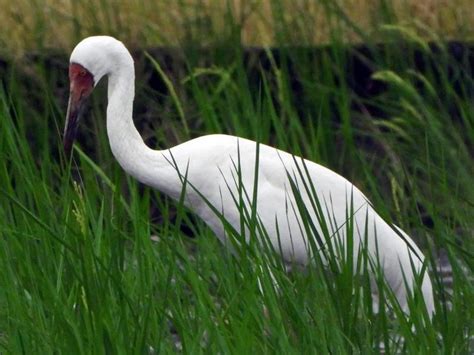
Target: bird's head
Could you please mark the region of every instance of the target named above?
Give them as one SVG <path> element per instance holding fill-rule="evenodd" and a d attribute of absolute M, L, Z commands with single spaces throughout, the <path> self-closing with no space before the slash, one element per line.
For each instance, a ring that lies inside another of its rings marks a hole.
<path fill-rule="evenodd" d="M 82 107 L 86 100 L 102 77 L 107 75 L 121 65 L 120 61 L 123 57 L 123 53 L 128 53 L 124 45 L 119 41 L 112 37 L 106 36 L 93 36 L 83 40 L 76 46 L 71 55 L 69 69 L 70 92 L 63 138 L 64 150 L 69 157 L 76 134 Z"/>

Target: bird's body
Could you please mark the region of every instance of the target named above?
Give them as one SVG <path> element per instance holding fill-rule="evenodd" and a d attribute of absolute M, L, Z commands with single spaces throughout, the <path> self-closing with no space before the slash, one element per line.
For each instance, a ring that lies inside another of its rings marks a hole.
<path fill-rule="evenodd" d="M 109 79 L 108 89 L 107 130 L 112 152 L 122 167 L 141 182 L 165 193 L 177 201 L 183 192 L 183 179 L 187 180 L 184 203 L 205 221 L 223 243 L 227 243 L 227 236 L 220 215 L 239 232 L 242 226 L 241 212 L 238 207 L 239 196 L 244 195 L 243 202 L 249 208 L 256 188 L 256 209 L 258 218 L 274 248 L 280 252 L 285 261 L 305 265 L 310 261 L 314 250 L 310 245 L 308 230 L 303 226 L 300 206 L 291 183 L 297 184 L 301 200 L 321 236 L 325 233 L 317 219 L 323 217 L 327 222 L 329 235 L 336 241 L 345 244 L 348 216 L 352 216 L 354 231 L 353 235 L 355 255 L 362 244 L 367 248 L 370 257 L 379 262 L 387 282 L 395 294 L 402 307 L 406 309 L 408 290 L 405 286 L 412 288 L 415 282 L 415 274 L 421 271 L 423 264 L 422 254 L 413 242 L 403 231 L 393 228 L 378 215 L 364 194 L 346 179 L 325 167 L 269 146 L 238 137 L 225 135 L 209 135 L 197 138 L 165 150 L 153 150 L 146 146 L 133 123 L 132 114 L 134 91 L 134 61 L 122 43 L 110 37 L 101 36 L 87 38 L 77 45 L 71 56 L 71 96 L 65 135 L 76 128 L 75 103 L 93 91 L 87 87 L 91 79 L 94 86 L 105 74 Z M 434 310 L 431 280 L 425 272 L 421 288 L 429 314 Z M 320 203 L 322 215 L 318 216 L 318 210 L 313 203 L 316 197 Z M 92 76 L 83 84 L 73 85 L 88 75 Z M 87 94 L 74 97 L 74 91 Z"/>

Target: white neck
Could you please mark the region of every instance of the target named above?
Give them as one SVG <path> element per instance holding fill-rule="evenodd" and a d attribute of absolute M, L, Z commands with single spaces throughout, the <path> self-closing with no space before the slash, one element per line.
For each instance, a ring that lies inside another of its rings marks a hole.
<path fill-rule="evenodd" d="M 134 125 L 132 116 L 133 108 L 135 74 L 133 62 L 131 58 L 121 61 L 122 64 L 109 73 L 107 119 L 107 131 L 112 153 L 125 171 L 144 184 L 157 188 L 173 197 L 180 192 L 178 176 L 164 156 L 165 151 L 156 151 L 149 148 L 145 143 Z"/>

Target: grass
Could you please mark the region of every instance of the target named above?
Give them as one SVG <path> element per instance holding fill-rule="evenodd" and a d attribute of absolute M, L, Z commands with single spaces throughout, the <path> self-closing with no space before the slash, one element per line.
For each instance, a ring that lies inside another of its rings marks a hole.
<path fill-rule="evenodd" d="M 47 48 L 70 50 L 82 38 L 100 33 L 105 33 L 119 37 L 131 48 L 141 48 L 159 45 L 178 45 L 184 42 L 211 45 L 215 44 L 216 39 L 238 41 L 247 46 L 292 44 L 309 45 L 331 42 L 336 27 L 342 37 L 353 42 L 366 42 L 366 34 L 383 41 L 387 35 L 379 27 L 387 24 L 408 26 L 428 38 L 432 32 L 444 38 L 473 38 L 474 6 L 471 0 L 425 0 L 421 2 L 416 0 L 397 0 L 393 1 L 379 0 L 312 1 L 308 0 L 293 1 L 289 0 L 181 0 L 171 3 L 163 1 L 116 1 L 94 0 L 70 1 L 37 0 L 33 1 L 20 0 L 16 1 L 0 0 L 0 22 L 7 31 L 0 32 L 0 54 L 17 56 Z"/>
<path fill-rule="evenodd" d="M 203 44 L 211 44 L 209 65 L 202 66 L 197 47 L 184 38 L 180 41 L 187 65 L 180 77 L 158 62 L 157 75 L 166 76 L 169 96 L 158 96 L 146 83 L 146 73 L 137 72 L 137 120 L 145 137 L 158 137 L 155 145 L 163 147 L 206 133 L 225 132 L 255 139 L 324 164 L 350 179 L 370 197 L 379 212 L 411 233 L 430 259 L 436 297 L 436 315 L 431 325 L 421 327 L 422 311 L 417 307 L 410 319 L 402 315 L 373 314 L 361 295 L 365 281 L 352 279 L 352 274 L 312 267 L 304 272 L 286 273 L 272 254 L 251 246 L 241 248 L 242 258 L 223 249 L 209 229 L 181 206 L 126 176 L 110 154 L 105 129 L 105 92 L 100 86 L 81 128 L 82 134 L 71 170 L 61 155 L 60 133 L 63 127 L 66 96 L 66 69 L 60 72 L 42 63 L 12 66 L 1 78 L 0 105 L 0 343 L 1 353 L 152 353 L 176 351 L 176 338 L 185 353 L 243 353 L 252 351 L 292 353 L 376 353 L 381 342 L 388 353 L 467 353 L 472 350 L 474 289 L 473 277 L 474 131 L 473 76 L 466 59 L 457 62 L 448 54 L 443 38 L 428 32 L 440 45 L 436 56 L 412 27 L 395 25 L 402 20 L 389 2 L 379 2 L 388 8 L 373 15 L 383 23 L 387 41 L 394 43 L 386 53 L 375 50 L 380 32 L 355 28 L 375 56 L 366 58 L 377 71 L 374 77 L 388 89 L 373 97 L 358 96 L 346 83 L 347 37 L 344 33 L 349 23 L 342 13 L 331 12 L 334 21 L 328 39 L 328 50 L 315 61 L 306 52 L 287 47 L 279 60 L 268 50 L 269 68 L 261 69 L 263 81 L 254 84 L 242 59 L 241 37 L 231 35 L 232 21 L 222 37 L 212 31 Z M 272 43 L 293 43 L 292 23 L 285 20 L 279 2 L 272 2 L 274 21 L 280 21 Z M 437 251 L 445 249 L 453 268 L 453 291 L 449 294 L 436 271 Z M 38 37 L 21 42 L 25 48 L 49 48 L 51 33 L 38 15 Z M 80 30 L 58 39 L 58 47 L 70 48 L 72 41 L 92 30 L 86 22 L 73 22 Z M 99 19 L 111 14 L 102 3 L 85 2 Z M 423 72 L 412 71 L 416 50 L 430 63 Z M 163 33 L 147 25 L 142 44 L 151 44 Z M 295 93 L 291 81 L 300 77 L 301 88 Z M 388 341 L 398 333 L 405 339 L 403 343 Z M 191 229 L 194 239 L 184 236 L 184 227 Z M 301 16 L 300 28 L 311 32 Z M 280 292 L 274 291 L 273 278 L 278 282 Z M 189 6 L 188 13 L 196 17 L 198 12 Z M 116 28 L 110 31 L 119 35 L 122 29 Z M 111 30 L 105 25 L 96 31 Z"/>

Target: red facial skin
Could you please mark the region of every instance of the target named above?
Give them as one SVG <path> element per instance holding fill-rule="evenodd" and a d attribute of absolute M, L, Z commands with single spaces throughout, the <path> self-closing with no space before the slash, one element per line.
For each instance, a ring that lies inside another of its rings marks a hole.
<path fill-rule="evenodd" d="M 94 87 L 94 79 L 92 75 L 89 71 L 79 64 L 75 63 L 71 63 L 69 67 L 70 91 L 70 95 L 74 94 L 76 98 L 80 100 L 90 95 Z"/>
<path fill-rule="evenodd" d="M 94 87 L 94 80 L 93 76 L 89 71 L 79 64 L 75 63 L 71 63 L 69 67 L 70 90 L 70 94 L 67 112 L 66 121 L 63 139 L 64 149 L 67 156 L 70 156 L 74 139 L 76 134 L 79 118 L 80 111 L 84 101 L 91 93 Z"/>

